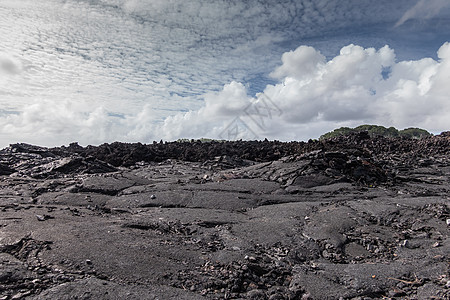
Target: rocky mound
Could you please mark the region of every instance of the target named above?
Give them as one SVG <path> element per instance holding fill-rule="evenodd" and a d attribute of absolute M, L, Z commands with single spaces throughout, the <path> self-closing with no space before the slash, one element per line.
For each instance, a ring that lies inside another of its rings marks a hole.
<path fill-rule="evenodd" d="M 400 138 L 391 138 L 380 136 L 372 137 L 365 131 L 329 139 L 321 141 L 313 140 L 306 142 L 290 142 L 286 143 L 275 141 L 232 141 L 226 142 L 212 141 L 204 143 L 200 141 L 156 143 L 145 145 L 139 143 L 133 144 L 120 143 L 104 144 L 97 147 L 93 146 L 81 147 L 76 144 L 72 144 L 68 147 L 64 147 L 50 150 L 57 153 L 75 153 L 85 157 L 91 156 L 115 166 L 129 166 L 139 162 L 163 161 L 167 159 L 174 159 L 195 162 L 209 160 L 219 156 L 228 156 L 260 162 L 276 160 L 286 156 L 302 154 L 316 150 L 332 151 L 346 149 L 352 149 L 364 151 L 360 154 L 375 155 L 384 155 L 395 154 L 400 155 L 407 154 L 427 156 L 433 154 L 442 154 L 448 151 L 450 134 L 447 132 L 440 135 L 421 139 Z"/>

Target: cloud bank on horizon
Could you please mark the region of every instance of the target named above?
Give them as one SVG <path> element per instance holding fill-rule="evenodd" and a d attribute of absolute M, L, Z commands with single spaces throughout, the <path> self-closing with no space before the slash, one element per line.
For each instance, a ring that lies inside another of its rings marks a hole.
<path fill-rule="evenodd" d="M 155 122 L 153 110 L 148 105 L 139 113 L 119 118 L 111 116 L 102 106 L 88 112 L 82 112 L 90 103 L 78 103 L 78 108 L 67 101 L 54 104 L 42 102 L 29 106 L 22 113 L 9 115 L 0 119 L 2 135 L 21 136 L 32 142 L 54 144 L 62 140 L 68 143 L 76 136 L 82 144 L 96 144 L 113 140 L 130 141 L 175 140 L 179 138 L 230 138 L 229 130 L 237 130 L 235 138 L 251 139 L 262 138 L 289 140 L 303 140 L 317 137 L 328 130 L 341 126 L 354 126 L 365 123 L 399 127 L 419 126 L 435 132 L 450 127 L 450 45 L 448 41 L 437 50 L 438 61 L 430 58 L 396 62 L 395 51 L 387 46 L 377 49 L 351 45 L 343 47 L 338 55 L 329 60 L 313 47 L 303 46 L 282 55 L 282 63 L 271 74 L 279 83 L 265 86 L 264 93 L 249 98 L 245 85 L 234 81 L 225 85 L 221 91 L 204 94 L 205 105 L 198 110 L 178 113 L 160 122 Z M 7 64 L 6 70 L 16 70 Z"/>
<path fill-rule="evenodd" d="M 338 127 L 371 123 L 401 128 L 417 126 L 436 133 L 450 129 L 449 88 L 449 46 L 445 32 L 450 29 L 450 2 L 443 0 L 418 1 L 402 0 L 360 1 L 291 0 L 276 4 L 267 0 L 234 1 L 178 0 L 64 0 L 22 1 L 4 0 L 0 5 L 0 148 L 17 141 L 47 146 L 55 146 L 76 141 L 83 145 L 117 141 L 146 143 L 155 140 L 174 140 L 180 138 L 228 138 L 296 140 L 306 140 Z"/>

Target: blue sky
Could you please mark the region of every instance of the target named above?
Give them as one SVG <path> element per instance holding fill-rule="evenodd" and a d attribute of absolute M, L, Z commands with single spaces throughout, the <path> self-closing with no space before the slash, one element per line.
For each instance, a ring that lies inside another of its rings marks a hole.
<path fill-rule="evenodd" d="M 446 0 L 344 1 L 298 0 L 279 3 L 275 1 L 87 0 L 60 0 L 24 1 L 0 0 L 0 148 L 17 141 L 52 146 L 78 141 L 83 145 L 117 141 L 142 142 L 165 139 L 208 137 L 290 139 L 304 140 L 340 126 L 355 126 L 365 122 L 402 128 L 419 125 L 436 133 L 450 128 L 448 89 L 443 83 L 449 76 L 447 52 L 450 28 L 450 2 Z M 239 135 L 229 136 L 226 132 L 235 119 L 239 119 Z M 265 125 L 254 123 L 259 118 Z"/>

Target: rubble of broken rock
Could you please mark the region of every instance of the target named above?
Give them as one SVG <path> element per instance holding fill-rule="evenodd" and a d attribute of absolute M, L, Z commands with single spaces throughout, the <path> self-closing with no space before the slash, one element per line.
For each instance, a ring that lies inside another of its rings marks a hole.
<path fill-rule="evenodd" d="M 296 142 L 287 143 L 264 141 L 154 143 L 149 145 L 117 143 L 83 147 L 73 143 L 67 147 L 48 148 L 16 143 L 0 151 L 0 299 L 319 299 L 450 299 L 449 253 L 450 209 L 450 133 L 419 139 L 369 137 L 365 132 L 322 141 Z"/>

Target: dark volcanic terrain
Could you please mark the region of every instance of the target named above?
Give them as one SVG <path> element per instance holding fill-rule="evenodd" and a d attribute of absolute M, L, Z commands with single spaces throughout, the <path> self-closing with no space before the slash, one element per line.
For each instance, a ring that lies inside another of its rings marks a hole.
<path fill-rule="evenodd" d="M 0 299 L 396 299 L 450 299 L 449 255 L 450 251 L 450 133 L 421 139 L 370 137 L 365 132 L 323 141 L 295 142 L 210 142 L 156 143 L 148 145 L 115 143 L 92 147 L 70 146 L 51 149 L 16 143 L 0 151 Z"/>

